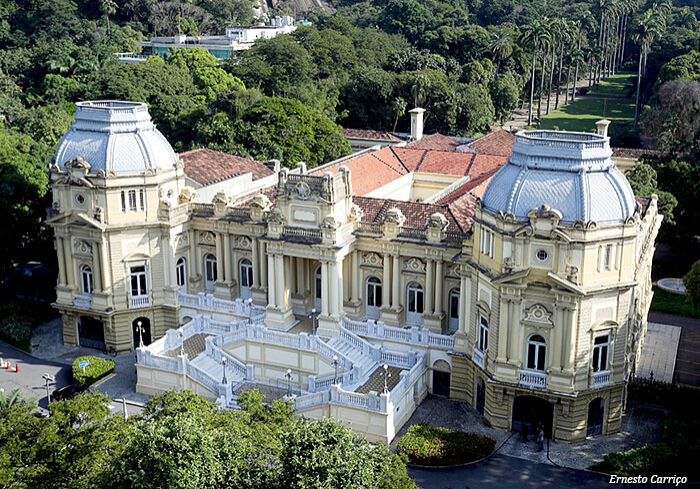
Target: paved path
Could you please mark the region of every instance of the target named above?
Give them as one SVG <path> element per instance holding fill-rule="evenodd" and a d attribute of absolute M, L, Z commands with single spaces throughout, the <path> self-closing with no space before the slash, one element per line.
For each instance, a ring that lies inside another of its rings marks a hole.
<path fill-rule="evenodd" d="M 674 372 L 682 327 L 650 322 L 648 325 L 645 341 L 641 352 L 639 364 L 636 373 L 637 377 L 646 378 L 652 378 L 652 373 L 654 380 L 670 383 L 673 381 Z"/>
<path fill-rule="evenodd" d="M 700 386 L 700 319 L 652 311 L 649 314 L 649 321 L 673 325 L 682 327 L 675 368 L 674 381 L 679 383 Z"/>

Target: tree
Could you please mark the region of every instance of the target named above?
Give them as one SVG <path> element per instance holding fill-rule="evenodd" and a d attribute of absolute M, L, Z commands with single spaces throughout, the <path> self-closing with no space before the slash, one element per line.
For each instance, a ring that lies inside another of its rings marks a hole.
<path fill-rule="evenodd" d="M 491 99 L 493 103 L 494 111 L 497 120 L 502 124 L 506 121 L 515 109 L 519 100 L 520 88 L 515 78 L 511 72 L 506 73 L 497 75 L 493 82 L 489 83 L 489 91 Z"/>
<path fill-rule="evenodd" d="M 669 226 L 674 226 L 676 223 L 674 219 L 673 211 L 678 203 L 677 199 L 670 193 L 659 189 L 657 181 L 657 173 L 651 165 L 643 162 L 638 162 L 635 166 L 626 173 L 626 177 L 630 184 L 635 195 L 640 196 L 648 197 L 655 193 L 658 197 L 658 212 L 664 216 L 663 222 Z"/>
<path fill-rule="evenodd" d="M 530 80 L 530 95 L 528 113 L 528 125 L 532 124 L 533 101 L 534 95 L 535 73 L 535 67 L 537 51 L 545 45 L 549 38 L 549 30 L 546 22 L 539 19 L 534 19 L 531 23 L 525 26 L 522 33 L 521 41 L 532 49 L 532 60 Z"/>
<path fill-rule="evenodd" d="M 700 311 L 700 260 L 694 263 L 688 273 L 683 278 L 683 283 L 686 288 L 687 293 L 691 300 L 695 309 Z"/>
<path fill-rule="evenodd" d="M 508 31 L 504 29 L 500 29 L 495 31 L 491 34 L 491 38 L 489 48 L 497 62 L 496 65 L 496 73 L 499 74 L 501 62 L 512 54 L 513 50 L 513 41 Z"/>
<path fill-rule="evenodd" d="M 669 81 L 680 80 L 690 81 L 695 80 L 700 80 L 700 52 L 694 50 L 687 53 L 673 58 L 662 66 L 655 84 L 660 86 Z"/>
<path fill-rule="evenodd" d="M 700 154 L 700 81 L 692 81 L 676 80 L 662 84 L 652 102 L 652 106 L 644 115 L 641 122 L 642 131 L 645 137 L 656 143 L 659 148 L 676 156 Z"/>
<path fill-rule="evenodd" d="M 637 89 L 636 90 L 635 107 L 634 128 L 637 129 L 639 118 L 639 101 L 642 77 L 644 71 L 644 63 L 651 43 L 660 37 L 665 27 L 665 19 L 661 10 L 655 8 L 647 10 L 643 13 L 640 19 L 636 22 L 632 36 L 632 40 L 638 44 L 640 49 L 638 64 Z"/>
<path fill-rule="evenodd" d="M 21 393 L 20 389 L 15 389 L 8 394 L 5 394 L 4 391 L 0 391 L 0 411 L 3 411 L 12 407 L 16 405 L 24 403 L 27 404 L 32 405 L 36 404 L 36 400 L 31 398 L 24 398 Z"/>
<path fill-rule="evenodd" d="M 303 420 L 296 421 L 284 434 L 280 455 L 281 487 L 292 489 L 302 489 L 348 487 L 361 487 L 370 489 L 386 487 L 411 489 L 416 487 L 414 482 L 402 470 L 403 462 L 395 455 L 391 454 L 381 445 L 373 447 L 365 440 L 347 430 L 339 421 L 328 418 L 323 418 L 318 421 L 310 422 Z"/>
<path fill-rule="evenodd" d="M 109 37 L 111 35 L 110 16 L 116 13 L 117 9 L 117 5 L 115 0 L 100 0 L 100 7 L 106 18 L 107 24 L 107 32 Z"/>

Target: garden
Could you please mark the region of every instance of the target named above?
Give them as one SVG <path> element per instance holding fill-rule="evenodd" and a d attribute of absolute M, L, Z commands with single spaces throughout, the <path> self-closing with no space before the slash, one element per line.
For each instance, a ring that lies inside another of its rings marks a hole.
<path fill-rule="evenodd" d="M 115 364 L 112 360 L 94 356 L 80 356 L 74 361 L 72 367 L 72 373 L 74 381 L 82 385 L 87 386 L 91 385 L 100 379 L 104 377 L 113 371 Z M 79 365 L 85 361 L 89 362 L 84 368 Z"/>
<path fill-rule="evenodd" d="M 27 352 L 31 352 L 30 342 L 32 330 L 37 326 L 57 316 L 56 312 L 49 304 L 35 303 L 26 303 L 11 299 L 7 299 L 0 301 L 0 339 Z"/>
<path fill-rule="evenodd" d="M 494 451 L 496 440 L 486 436 L 420 424 L 411 426 L 397 444 L 397 453 L 405 455 L 411 464 L 429 466 L 439 466 L 458 465 L 476 461 L 488 456 Z"/>

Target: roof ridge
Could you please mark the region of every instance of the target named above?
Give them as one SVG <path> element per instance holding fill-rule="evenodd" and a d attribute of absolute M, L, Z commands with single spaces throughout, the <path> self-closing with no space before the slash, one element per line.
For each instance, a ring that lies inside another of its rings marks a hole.
<path fill-rule="evenodd" d="M 390 199 L 384 199 L 384 203 L 383 203 L 381 208 L 380 209 L 376 214 L 374 222 L 381 222 L 378 218 L 383 217 L 387 209 L 390 204 Z"/>
<path fill-rule="evenodd" d="M 478 153 L 473 153 L 470 162 L 467 167 L 467 169 L 464 175 L 464 176 L 468 176 L 471 169 L 475 161 L 477 154 Z"/>
<path fill-rule="evenodd" d="M 374 153 L 370 153 L 371 157 L 372 156 L 385 165 L 397 173 L 398 173 L 401 175 L 402 175 L 399 171 L 390 164 L 389 163 L 385 161 Z"/>
<path fill-rule="evenodd" d="M 424 149 L 422 150 L 424 153 L 414 171 L 418 172 L 428 154 L 429 150 L 428 149 Z"/>
<path fill-rule="evenodd" d="M 403 167 L 406 171 L 407 173 L 411 173 L 410 172 L 407 167 L 396 152 L 393 147 L 390 146 L 389 148 L 392 153 L 396 157 L 399 162 Z"/>

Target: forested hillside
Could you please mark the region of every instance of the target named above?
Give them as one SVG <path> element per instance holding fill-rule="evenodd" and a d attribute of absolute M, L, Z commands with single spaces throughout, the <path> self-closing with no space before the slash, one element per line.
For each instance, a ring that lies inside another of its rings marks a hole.
<path fill-rule="evenodd" d="M 158 126 L 178 151 L 204 146 L 262 159 L 278 158 L 289 167 L 302 160 L 313 166 L 347 153 L 349 149 L 339 126 L 404 131 L 408 129 L 406 110 L 418 105 L 426 108 L 426 131 L 465 136 L 480 135 L 506 119 L 517 105 L 530 106 L 532 124 L 558 105 L 580 95 L 607 75 L 622 70 L 637 72 L 640 137 L 618 140 L 626 145 L 657 145 L 684 162 L 697 147 L 697 110 L 692 102 L 700 98 L 697 87 L 700 32 L 697 19 L 700 9 L 692 0 L 670 3 L 635 0 L 599 0 L 587 2 L 528 0 L 331 0 L 335 13 L 322 10 L 300 13 L 290 1 L 274 2 L 270 14 L 295 14 L 313 21 L 313 27 L 299 27 L 295 33 L 264 41 L 220 64 L 202 50 L 188 50 L 134 64 L 118 64 L 113 53 L 137 51 L 136 42 L 153 35 L 168 35 L 176 32 L 221 34 L 226 25 L 255 22 L 257 4 L 248 0 L 194 0 L 185 2 L 152 0 L 4 0 L 0 5 L 0 172 L 0 214 L 15 230 L 3 243 L 6 258 L 31 249 L 34 242 L 44 243 L 41 216 L 47 202 L 47 161 L 62 133 L 68 128 L 77 99 L 115 98 L 146 101 Z M 670 119 L 664 108 L 675 103 L 677 108 Z M 549 94 L 559 93 L 558 99 L 546 104 Z"/>

